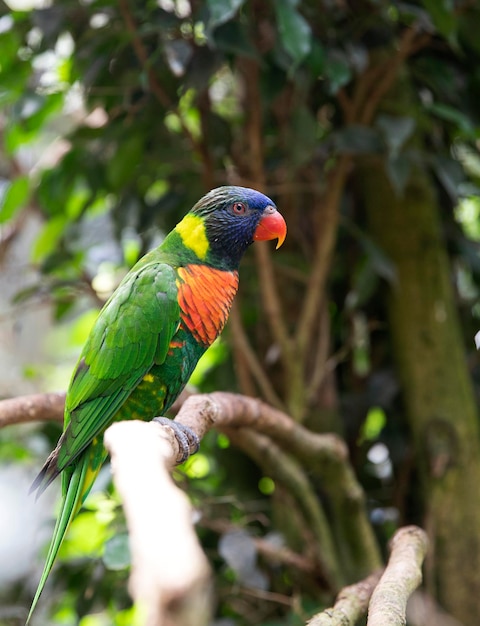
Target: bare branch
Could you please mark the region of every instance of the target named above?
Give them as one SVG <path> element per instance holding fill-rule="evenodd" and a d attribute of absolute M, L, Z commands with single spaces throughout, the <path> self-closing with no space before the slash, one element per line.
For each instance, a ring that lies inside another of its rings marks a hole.
<path fill-rule="evenodd" d="M 372 595 L 370 602 L 367 626 L 404 626 L 406 622 L 406 607 L 408 598 L 419 585 L 422 579 L 421 568 L 427 549 L 428 542 L 426 534 L 423 530 L 415 526 L 409 526 L 399 529 L 390 542 L 391 554 L 385 571 Z"/>
<path fill-rule="evenodd" d="M 382 571 L 380 570 L 372 574 L 365 579 L 357 583 L 344 588 L 339 593 L 333 607 L 325 610 L 323 612 L 316 615 L 307 623 L 307 626 L 354 626 L 360 618 L 366 614 L 371 596 L 380 578 Z"/>
<path fill-rule="evenodd" d="M 341 587 L 341 570 L 337 556 L 332 534 L 322 505 L 304 471 L 298 462 L 279 448 L 271 439 L 249 429 L 241 428 L 233 432 L 226 428 L 227 433 L 238 447 L 254 460 L 259 467 L 276 482 L 285 486 L 294 499 L 305 521 L 304 528 L 311 537 L 311 548 L 319 565 L 323 576 L 329 588 L 334 591 Z"/>
<path fill-rule="evenodd" d="M 202 626 L 210 622 L 210 569 L 193 527 L 191 506 L 185 494 L 173 483 L 170 472 L 175 460 L 178 446 L 171 431 L 154 423 L 130 421 L 115 423 L 106 430 L 104 440 L 111 456 L 114 481 L 122 499 L 127 520 L 132 558 L 132 571 L 129 585 L 132 596 L 146 614 L 145 626 Z"/>
<path fill-rule="evenodd" d="M 413 25 L 412 27 L 405 29 L 400 40 L 397 53 L 385 61 L 372 68 L 372 74 L 376 75 L 376 79 L 369 90 L 365 97 L 363 104 L 363 109 L 359 115 L 359 123 L 367 125 L 371 124 L 375 114 L 381 101 L 397 79 L 399 71 L 405 59 L 415 53 L 430 41 L 430 36 L 424 33 L 420 34 L 417 26 Z"/>
<path fill-rule="evenodd" d="M 349 155 L 342 155 L 338 161 L 328 180 L 328 190 L 323 201 L 322 212 L 324 218 L 322 227 L 317 237 L 315 258 L 312 266 L 306 295 L 303 303 L 296 334 L 296 350 L 300 359 L 305 362 L 310 340 L 313 333 L 312 331 L 316 324 L 321 300 L 324 296 L 326 282 L 336 241 L 339 217 L 339 205 L 349 170 L 351 159 Z"/>
<path fill-rule="evenodd" d="M 284 457 L 295 463 L 295 467 L 307 467 L 318 480 L 329 499 L 333 518 L 335 522 L 337 539 L 343 543 L 345 561 L 350 563 L 352 570 L 348 573 L 351 578 L 359 578 L 381 566 L 381 559 L 379 549 L 368 518 L 363 491 L 348 460 L 348 451 L 343 441 L 335 435 L 313 433 L 295 422 L 286 414 L 256 399 L 230 393 L 218 392 L 210 394 L 189 396 L 174 419 L 191 428 L 200 439 L 213 427 L 228 433 L 234 443 L 241 446 L 246 436 L 239 431 L 246 428 L 269 437 L 262 460 L 266 464 L 271 450 L 278 450 L 276 464 L 281 465 L 278 459 Z M 17 419 L 13 421 L 28 421 L 36 418 L 34 413 L 27 420 Z M 298 459 L 300 463 L 288 457 L 286 451 Z M 3 404 L 11 402 L 3 400 L 0 404 L 0 416 Z M 61 412 L 57 406 L 56 418 L 60 418 Z"/>
<path fill-rule="evenodd" d="M 247 132 L 248 160 L 248 170 L 246 174 L 254 180 L 256 185 L 261 191 L 265 191 L 266 179 L 264 168 L 264 159 L 262 107 L 259 80 L 260 69 L 257 61 L 245 58 L 239 61 L 239 68 L 244 77 L 245 95 L 245 107 L 247 114 L 246 128 Z M 280 346 L 284 363 L 288 371 L 291 362 L 290 357 L 291 347 L 278 289 L 275 279 L 270 249 L 266 244 L 257 243 L 255 247 L 255 252 L 260 280 L 262 286 L 261 295 L 264 308 L 273 336 Z"/>
<path fill-rule="evenodd" d="M 234 305 L 231 310 L 229 321 L 232 328 L 232 340 L 235 348 L 243 357 L 255 381 L 267 402 L 276 407 L 281 409 L 282 405 L 281 400 L 276 393 L 267 375 L 249 341 L 239 314 L 238 305 Z M 251 386 L 245 381 L 244 385 L 248 388 Z"/>
<path fill-rule="evenodd" d="M 52 421 L 63 422 L 64 411 L 65 393 L 48 393 L 44 394 L 35 394 L 0 400 L 0 428 L 5 426 L 36 421 Z"/>
<path fill-rule="evenodd" d="M 379 547 L 368 518 L 364 492 L 357 480 L 348 458 L 348 451 L 344 442 L 336 435 L 314 433 L 296 423 L 286 414 L 256 399 L 224 392 L 189 396 L 175 419 L 194 430 L 200 438 L 212 426 L 222 431 L 228 429 L 234 443 L 238 444 L 238 439 L 234 429 L 247 427 L 269 437 L 300 460 L 301 464 L 309 468 L 329 498 L 335 523 L 338 540 L 343 542 L 345 561 L 350 561 L 352 569 L 349 573 L 353 580 L 360 578 L 379 568 L 382 563 Z"/>

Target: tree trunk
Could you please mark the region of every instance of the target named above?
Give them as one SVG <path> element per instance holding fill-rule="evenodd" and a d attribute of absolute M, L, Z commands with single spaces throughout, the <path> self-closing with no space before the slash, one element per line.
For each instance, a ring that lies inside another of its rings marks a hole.
<path fill-rule="evenodd" d="M 403 386 L 404 401 L 411 430 L 425 498 L 425 524 L 431 539 L 429 572 L 436 571 L 436 579 L 428 582 L 445 608 L 466 626 L 476 626 L 480 621 L 480 460 L 478 416 L 473 390 L 467 366 L 458 313 L 455 306 L 449 263 L 441 233 L 437 202 L 432 182 L 425 172 L 417 169 L 402 197 L 395 195 L 380 161 L 371 159 L 361 165 L 360 183 L 373 237 L 394 263 L 397 271 L 397 283 L 389 289 L 389 323 L 398 370 Z"/>

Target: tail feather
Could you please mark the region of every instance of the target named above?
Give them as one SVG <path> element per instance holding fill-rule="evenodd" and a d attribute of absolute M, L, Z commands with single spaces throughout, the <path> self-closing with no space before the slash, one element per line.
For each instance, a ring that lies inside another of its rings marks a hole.
<path fill-rule="evenodd" d="M 36 496 L 36 500 L 55 479 L 60 473 L 57 462 L 59 446 L 57 446 L 51 453 L 46 460 L 42 468 L 30 487 L 29 493 L 31 494 L 35 491 L 37 491 Z"/>
<path fill-rule="evenodd" d="M 81 455 L 76 465 L 69 478 L 68 485 L 65 485 L 64 494 L 61 506 L 61 510 L 57 520 L 41 577 L 27 618 L 26 625 L 27 626 L 38 602 L 56 558 L 61 545 L 71 522 L 77 513 L 93 481 L 86 480 L 88 475 L 91 475 L 90 462 L 90 455 L 88 452 Z M 52 479 L 48 481 L 48 460 L 39 476 L 31 488 L 40 488 L 42 492 Z M 48 483 L 44 484 L 44 476 L 47 476 Z M 68 480 L 67 476 L 64 474 L 65 478 Z"/>

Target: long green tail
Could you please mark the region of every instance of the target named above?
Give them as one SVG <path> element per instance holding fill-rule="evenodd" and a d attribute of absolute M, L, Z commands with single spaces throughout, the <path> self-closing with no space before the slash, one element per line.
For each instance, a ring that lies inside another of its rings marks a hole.
<path fill-rule="evenodd" d="M 27 626 L 30 620 L 47 580 L 59 550 L 70 524 L 77 513 L 83 501 L 88 493 L 99 470 L 92 472 L 91 461 L 91 449 L 87 449 L 80 457 L 73 471 L 68 474 L 64 471 L 62 477 L 63 481 L 62 485 L 63 497 L 61 506 L 61 510 L 58 516 L 42 574 L 27 618 L 26 625 Z"/>

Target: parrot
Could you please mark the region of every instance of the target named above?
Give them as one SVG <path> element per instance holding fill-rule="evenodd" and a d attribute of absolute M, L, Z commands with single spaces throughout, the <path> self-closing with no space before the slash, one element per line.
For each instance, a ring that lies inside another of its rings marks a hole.
<path fill-rule="evenodd" d="M 223 330 L 239 283 L 238 268 L 243 254 L 254 241 L 277 240 L 277 249 L 284 243 L 287 230 L 286 222 L 273 201 L 259 191 L 241 186 L 223 186 L 212 190 L 202 197 L 157 247 L 141 258 L 126 275 L 101 310 L 90 332 L 73 372 L 66 394 L 63 433 L 31 487 L 39 496 L 61 474 L 62 500 L 43 570 L 27 619 L 28 624 L 42 592 L 68 528 L 84 502 L 107 456 L 103 443 L 103 432 L 115 421 L 134 419 L 158 421 L 172 425 L 185 459 L 188 455 L 191 441 L 198 450 L 198 439 L 190 429 L 161 416 L 169 409 L 188 381 L 199 359 Z"/>

